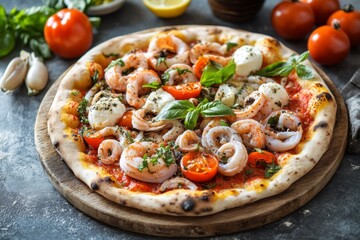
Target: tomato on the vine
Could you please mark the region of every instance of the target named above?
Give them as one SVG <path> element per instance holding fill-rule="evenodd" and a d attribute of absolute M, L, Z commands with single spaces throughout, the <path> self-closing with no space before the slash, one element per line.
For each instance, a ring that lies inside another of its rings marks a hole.
<path fill-rule="evenodd" d="M 64 58 L 75 58 L 79 57 L 88 50 L 92 43 L 93 39 L 92 27 L 90 22 L 88 18 L 85 14 L 78 10 L 74 9 L 62 9 L 50 17 L 47 21 L 44 28 L 44 32 L 45 40 L 49 46 L 50 49 L 56 54 Z"/>
<path fill-rule="evenodd" d="M 216 157 L 212 155 L 201 152 L 188 152 L 181 160 L 181 170 L 185 177 L 192 181 L 197 182 L 203 182 L 208 181 L 216 175 L 218 166 L 218 161 Z"/>
<path fill-rule="evenodd" d="M 336 20 L 339 21 L 341 29 L 347 34 L 350 40 L 351 46 L 355 46 L 359 44 L 360 44 L 360 11 L 355 11 L 353 6 L 350 4 L 345 6 L 342 10 L 339 10 L 333 13 L 329 18 L 327 22 L 328 25 L 331 25 L 335 19 Z"/>
<path fill-rule="evenodd" d="M 179 84 L 181 85 L 170 86 L 166 85 L 162 87 L 164 91 L 168 92 L 169 93 L 177 100 L 186 100 L 191 98 L 195 98 L 199 96 L 201 92 L 201 83 L 199 82 L 188 82 L 190 83 Z"/>
<path fill-rule="evenodd" d="M 292 40 L 299 39 L 303 37 L 310 32 L 313 27 L 315 23 L 315 19 L 314 14 L 311 8 L 308 4 L 301 2 L 287 0 L 289 1 L 284 1 L 276 5 L 272 11 L 271 18 L 272 24 L 276 32 L 283 38 Z"/>
<path fill-rule="evenodd" d="M 311 57 L 316 61 L 321 64 L 326 65 L 332 65 L 340 62 L 345 59 L 349 52 L 350 48 L 350 42 L 348 37 L 344 31 L 340 29 L 340 25 L 336 22 L 331 26 L 325 25 L 318 28 L 313 31 L 310 36 L 308 40 L 308 49 Z"/>
<path fill-rule="evenodd" d="M 315 21 L 317 25 L 324 25 L 331 14 L 336 11 L 340 9 L 340 5 L 339 0 L 299 0 L 302 2 L 309 4 L 313 11 L 315 15 Z"/>

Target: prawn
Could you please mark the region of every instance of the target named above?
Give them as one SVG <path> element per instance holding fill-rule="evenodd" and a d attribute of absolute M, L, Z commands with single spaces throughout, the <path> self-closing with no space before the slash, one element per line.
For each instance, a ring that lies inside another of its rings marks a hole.
<path fill-rule="evenodd" d="M 189 58 L 189 49 L 186 43 L 179 38 L 174 36 L 168 35 L 164 35 L 153 38 L 149 44 L 148 52 L 151 56 L 149 59 L 149 63 L 151 67 L 158 71 L 164 72 L 168 68 L 175 64 L 181 63 L 188 65 L 190 63 Z"/>
<path fill-rule="evenodd" d="M 161 183 L 172 176 L 177 172 L 177 165 L 174 159 L 173 153 L 170 150 L 160 146 L 158 144 L 149 142 L 137 142 L 129 145 L 123 152 L 120 159 L 120 168 L 124 171 L 126 175 L 141 181 L 153 183 Z"/>
<path fill-rule="evenodd" d="M 176 85 L 184 83 L 194 82 L 198 81 L 194 73 L 193 74 L 193 70 L 189 65 L 183 64 L 174 64 L 166 70 L 164 74 L 163 73 L 162 78 L 165 83 L 165 85 Z"/>
<path fill-rule="evenodd" d="M 156 82 L 160 84 L 161 83 L 160 79 L 156 73 L 154 71 L 150 70 L 143 70 L 136 73 L 134 73 L 129 79 L 126 88 L 126 100 L 129 105 L 138 109 L 142 107 L 145 103 L 146 102 L 146 98 L 142 97 L 140 97 L 150 91 L 148 88 L 143 88 L 143 84 L 148 84 Z"/>
<path fill-rule="evenodd" d="M 295 147 L 301 140 L 303 131 L 301 126 L 301 122 L 297 115 L 291 111 L 285 110 L 275 111 L 275 112 L 271 113 L 265 121 L 266 146 L 274 151 L 281 152 L 289 150 Z"/>
<path fill-rule="evenodd" d="M 120 160 L 121 152 L 122 154 L 122 149 L 119 142 L 117 140 L 111 139 L 104 139 L 99 146 L 98 151 L 98 158 L 102 163 L 107 164 L 112 164 Z"/>
<path fill-rule="evenodd" d="M 108 67 L 105 71 L 105 79 L 110 88 L 121 92 L 125 92 L 127 85 L 129 79 L 134 71 L 138 69 L 148 69 L 147 57 L 146 53 L 139 51 L 141 50 L 136 50 L 124 56 L 123 58 L 113 61 L 113 64 L 109 63 L 111 67 Z"/>
<path fill-rule="evenodd" d="M 145 109 L 139 109 L 135 111 L 133 111 L 132 120 L 132 124 L 134 129 L 145 131 L 157 131 L 162 129 L 166 127 L 166 121 L 154 121 L 145 119 L 146 112 Z"/>
<path fill-rule="evenodd" d="M 263 129 L 263 126 L 258 122 L 252 119 L 246 119 L 242 120 L 239 120 L 235 122 L 231 125 L 231 128 L 235 129 L 237 132 L 241 137 L 245 146 L 251 148 L 259 148 L 261 149 L 265 147 L 265 133 Z"/>
<path fill-rule="evenodd" d="M 255 116 L 259 111 L 261 109 L 265 102 L 265 98 L 263 94 L 258 91 L 255 91 L 253 92 L 245 98 L 244 102 L 244 106 L 243 108 L 239 110 L 239 109 L 234 110 L 235 115 L 238 120 L 251 118 Z"/>
<path fill-rule="evenodd" d="M 230 58 L 224 56 L 227 52 L 226 45 L 222 45 L 218 43 L 214 42 L 200 42 L 196 44 L 190 49 L 190 62 L 194 64 L 199 58 L 199 57 L 203 56 L 205 57 L 210 56 L 210 59 L 216 62 L 217 62 L 216 59 L 221 61 L 219 62 L 223 62 L 223 59 L 229 59 L 230 61 Z"/>
<path fill-rule="evenodd" d="M 247 151 L 245 147 L 241 142 L 237 141 L 232 141 L 227 143 L 226 143 L 219 148 L 218 153 L 220 159 L 219 163 L 218 170 L 222 175 L 227 176 L 233 176 L 238 173 L 239 173 L 243 170 L 247 163 L 248 156 Z"/>
<path fill-rule="evenodd" d="M 177 138 L 175 142 L 175 145 L 178 146 L 180 151 L 190 152 L 193 151 L 198 151 L 199 149 L 199 145 L 201 141 L 200 137 L 197 135 L 195 131 L 189 130 L 187 130 L 179 136 Z"/>

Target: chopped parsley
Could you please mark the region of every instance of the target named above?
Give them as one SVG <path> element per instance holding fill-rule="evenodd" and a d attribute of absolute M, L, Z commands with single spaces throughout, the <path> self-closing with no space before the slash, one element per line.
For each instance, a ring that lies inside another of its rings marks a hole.
<path fill-rule="evenodd" d="M 120 67 L 124 67 L 125 65 L 124 61 L 120 58 L 119 58 L 116 60 L 111 61 L 111 62 L 105 70 L 105 71 L 117 65 L 122 66 Z"/>
<path fill-rule="evenodd" d="M 238 46 L 238 44 L 233 42 L 228 42 L 227 41 L 226 46 L 228 52 L 233 48 L 237 46 Z"/>
<path fill-rule="evenodd" d="M 77 110 L 79 114 L 80 121 L 84 124 L 88 124 L 89 122 L 86 115 L 88 101 L 84 98 L 80 103 Z"/>
<path fill-rule="evenodd" d="M 274 162 L 270 164 L 267 164 L 265 171 L 265 178 L 270 178 L 280 170 L 281 168 L 278 164 L 277 166 Z"/>

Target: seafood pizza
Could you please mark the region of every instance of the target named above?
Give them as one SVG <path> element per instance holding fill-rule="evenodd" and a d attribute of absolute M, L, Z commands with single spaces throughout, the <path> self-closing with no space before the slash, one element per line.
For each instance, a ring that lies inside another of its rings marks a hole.
<path fill-rule="evenodd" d="M 48 115 L 48 131 L 52 144 L 76 176 L 93 190 L 118 204 L 158 214 L 193 216 L 209 215 L 228 209 L 241 206 L 282 192 L 312 169 L 327 149 L 331 141 L 336 115 L 336 103 L 326 84 L 307 59 L 308 53 L 297 54 L 269 36 L 217 26 L 181 26 L 169 28 L 160 28 L 113 38 L 89 51 L 64 75 Z"/>

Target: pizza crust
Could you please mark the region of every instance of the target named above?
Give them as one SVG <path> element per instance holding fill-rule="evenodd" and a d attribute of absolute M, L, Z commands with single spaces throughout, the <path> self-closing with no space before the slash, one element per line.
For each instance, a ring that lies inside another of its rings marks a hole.
<path fill-rule="evenodd" d="M 70 101 L 78 102 L 82 101 L 73 92 L 77 90 L 82 91 L 88 89 L 91 83 L 89 71 L 86 67 L 86 62 L 97 59 L 100 54 L 110 54 L 116 52 L 122 54 L 137 48 L 145 48 L 153 36 L 166 32 L 172 31 L 180 38 L 188 42 L 204 39 L 210 41 L 222 41 L 220 39 L 243 38 L 245 43 L 253 45 L 259 39 L 270 39 L 267 36 L 224 27 L 210 26 L 178 26 L 170 28 L 157 28 L 114 38 L 107 41 L 92 49 L 77 62 L 65 75 L 59 87 L 48 115 L 48 131 L 52 143 L 62 158 L 74 173 L 76 177 L 80 179 L 93 190 L 107 198 L 121 205 L 135 208 L 148 212 L 171 215 L 198 216 L 213 214 L 228 209 L 241 206 L 283 192 L 294 182 L 303 176 L 313 168 L 327 149 L 330 143 L 335 122 L 336 112 L 336 104 L 332 95 L 320 75 L 316 74 L 315 79 L 310 81 L 300 81 L 315 94 L 309 104 L 314 118 L 310 130 L 304 141 L 296 148 L 296 154 L 281 154 L 279 159 L 282 169 L 269 179 L 255 180 L 246 184 L 243 188 L 222 190 L 218 192 L 212 190 L 194 191 L 182 189 L 174 190 L 159 194 L 139 192 L 135 192 L 117 187 L 113 179 L 96 168 L 86 164 L 85 145 L 83 140 L 72 125 L 74 122 L 64 108 Z M 280 55 L 285 59 L 295 53 L 271 37 L 271 41 L 265 41 L 264 49 L 270 49 L 275 52 L 265 59 L 268 65 L 272 61 L 278 61 Z M 274 43 L 274 50 L 269 42 Z M 311 66 L 310 62 L 306 61 L 307 65 Z"/>

